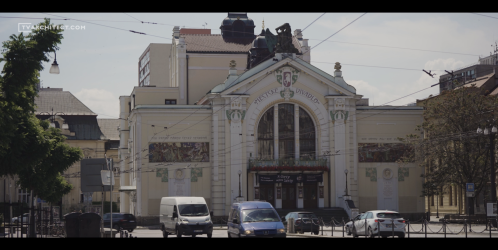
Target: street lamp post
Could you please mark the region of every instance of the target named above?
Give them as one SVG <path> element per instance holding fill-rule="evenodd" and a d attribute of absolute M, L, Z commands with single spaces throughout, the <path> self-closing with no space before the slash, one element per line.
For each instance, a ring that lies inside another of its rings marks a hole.
<path fill-rule="evenodd" d="M 60 72 L 59 67 L 56 60 L 56 54 L 54 51 L 55 57 L 54 61 L 50 69 L 49 73 L 52 74 L 59 74 Z"/>
<path fill-rule="evenodd" d="M 240 170 L 238 171 L 239 179 L 239 195 L 238 196 L 239 198 L 242 197 L 241 194 L 241 177 L 242 171 Z"/>
<path fill-rule="evenodd" d="M 346 169 L 345 168 L 344 172 L 346 176 L 346 189 L 345 190 L 346 194 L 344 195 L 348 196 L 348 191 L 347 186 L 348 188 L 347 181 L 348 179 L 347 178 L 348 170 Z"/>
<path fill-rule="evenodd" d="M 496 202 L 496 184 L 495 179 L 496 181 L 495 164 L 495 145 L 494 143 L 495 135 L 498 131 L 498 127 L 494 126 L 490 129 L 486 127 L 483 131 L 481 128 L 478 128 L 477 133 L 483 134 L 485 135 L 489 135 L 490 143 L 489 142 L 490 158 L 490 167 L 491 173 L 490 177 L 491 187 L 491 202 L 494 203 Z M 493 123 L 495 122 L 494 120 Z"/>

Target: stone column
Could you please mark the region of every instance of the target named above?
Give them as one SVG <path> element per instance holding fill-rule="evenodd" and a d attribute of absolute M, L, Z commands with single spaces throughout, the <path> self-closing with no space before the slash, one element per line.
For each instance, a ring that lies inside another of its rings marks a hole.
<path fill-rule="evenodd" d="M 245 116 L 245 111 L 241 104 L 244 100 L 240 97 L 231 97 L 230 102 L 230 110 L 227 110 L 227 119 L 229 120 L 230 128 L 230 162 L 231 198 L 231 202 L 235 201 L 235 198 L 239 196 L 239 181 L 241 182 L 241 195 L 242 197 L 245 193 L 242 186 L 242 179 L 243 175 L 241 175 L 239 180 L 239 176 L 238 172 L 240 171 L 243 173 L 245 169 L 242 165 L 247 163 L 242 162 L 243 157 L 242 156 L 243 143 L 242 142 L 243 135 L 242 130 L 242 122 Z"/>
<path fill-rule="evenodd" d="M 299 106 L 298 104 L 294 104 L 295 112 L 294 120 L 294 124 L 295 130 L 294 128 L 295 136 L 295 159 L 298 160 L 299 160 L 300 156 L 300 149 L 299 144 L 300 146 L 299 139 L 299 130 L 300 132 L 299 125 Z"/>
<path fill-rule="evenodd" d="M 278 104 L 275 104 L 274 107 L 274 159 L 279 159 L 279 140 L 278 142 L 279 137 L 278 128 L 279 130 L 278 123 Z"/>

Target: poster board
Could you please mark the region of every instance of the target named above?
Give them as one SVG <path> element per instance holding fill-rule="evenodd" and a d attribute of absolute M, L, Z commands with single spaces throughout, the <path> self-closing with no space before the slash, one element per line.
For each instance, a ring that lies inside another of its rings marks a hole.
<path fill-rule="evenodd" d="M 487 216 L 490 217 L 496 217 L 497 215 L 497 203 L 487 203 Z"/>

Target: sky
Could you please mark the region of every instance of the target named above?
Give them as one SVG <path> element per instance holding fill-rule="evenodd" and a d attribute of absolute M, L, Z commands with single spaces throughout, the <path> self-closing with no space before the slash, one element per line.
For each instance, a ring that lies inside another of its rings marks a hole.
<path fill-rule="evenodd" d="M 248 17 L 254 20 L 256 35 L 261 31 L 262 23 L 274 33 L 275 28 L 288 22 L 292 29 L 304 29 L 303 38 L 308 39 L 311 47 L 311 63 L 333 76 L 335 62 L 341 62 L 344 80 L 356 88 L 358 94 L 369 99 L 370 105 L 405 105 L 438 93 L 438 86 L 430 88 L 446 70 L 452 70 L 477 63 L 479 57 L 489 56 L 498 37 L 498 13 L 480 13 L 489 17 L 471 13 L 368 13 L 349 25 L 347 25 L 364 13 L 316 13 L 249 13 Z M 57 53 L 60 75 L 48 74 L 53 60 L 44 64 L 45 68 L 40 75 L 43 87 L 61 88 L 72 93 L 101 118 L 119 118 L 119 96 L 129 95 L 138 83 L 138 59 L 150 43 L 171 43 L 173 26 L 211 29 L 211 34 L 220 34 L 220 26 L 227 13 L 219 13 L 0 13 L 0 41 L 7 41 L 12 34 L 19 35 L 18 23 L 38 24 L 45 17 L 51 18 L 52 23 L 73 26 L 73 30 L 68 29 L 63 32 L 64 38 Z M 434 78 L 424 73 L 422 69 L 436 73 Z M 133 33 L 128 30 L 146 33 L 147 35 Z M 73 20 L 55 20 L 68 18 Z"/>

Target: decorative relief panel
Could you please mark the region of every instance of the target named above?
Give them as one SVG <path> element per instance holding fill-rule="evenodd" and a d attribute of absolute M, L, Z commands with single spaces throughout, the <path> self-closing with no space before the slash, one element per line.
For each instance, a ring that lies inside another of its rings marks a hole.
<path fill-rule="evenodd" d="M 202 168 L 192 168 L 191 171 L 191 182 L 196 182 L 198 181 L 198 177 L 202 177 Z"/>
<path fill-rule="evenodd" d="M 168 182 L 168 169 L 166 168 L 158 168 L 156 171 L 156 177 L 160 177 L 161 178 L 161 182 Z"/>
<path fill-rule="evenodd" d="M 370 181 L 376 182 L 377 180 L 377 169 L 375 168 L 366 168 L 366 177 L 370 177 Z"/>
<path fill-rule="evenodd" d="M 398 181 L 404 181 L 405 176 L 406 177 L 409 177 L 409 168 L 407 168 L 399 167 L 398 170 Z"/>

